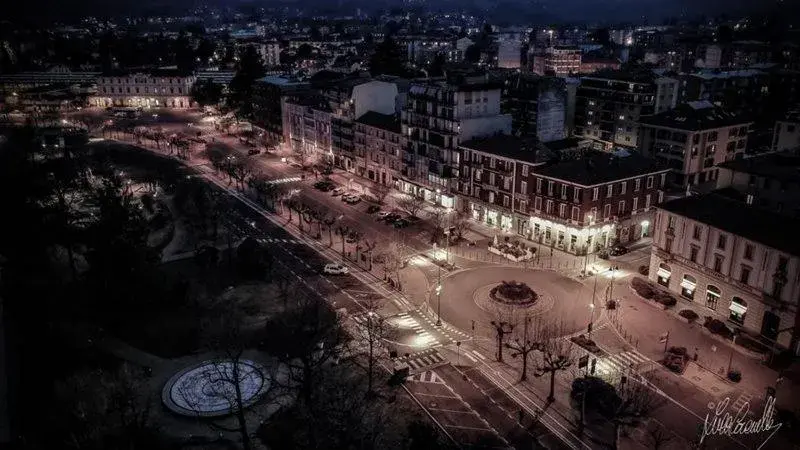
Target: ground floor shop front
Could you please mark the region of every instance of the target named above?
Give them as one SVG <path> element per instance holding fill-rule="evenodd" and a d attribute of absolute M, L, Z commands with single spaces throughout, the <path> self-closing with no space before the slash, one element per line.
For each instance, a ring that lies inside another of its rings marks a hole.
<path fill-rule="evenodd" d="M 678 259 L 679 257 L 655 250 L 651 256 L 649 275 L 650 280 L 658 284 L 686 300 L 692 302 L 695 311 L 701 319 L 710 316 L 722 321 L 731 329 L 743 329 L 751 334 L 760 336 L 785 348 L 790 348 L 795 341 L 794 334 L 797 312 L 796 308 L 783 308 L 765 303 L 763 293 L 753 288 L 722 277 L 699 266 Z"/>
<path fill-rule="evenodd" d="M 561 221 L 535 216 L 525 216 L 496 206 L 474 201 L 467 201 L 467 212 L 472 219 L 503 232 L 516 234 L 534 242 L 570 253 L 580 255 L 597 252 L 617 244 L 627 244 L 648 236 L 651 231 L 650 224 L 650 214 L 635 216 L 628 220 L 620 222 L 595 223 L 585 226 L 567 221 Z"/>
<path fill-rule="evenodd" d="M 135 96 L 113 97 L 104 97 L 97 96 L 88 98 L 90 106 L 101 107 L 129 107 L 152 108 L 189 108 L 193 105 L 191 98 L 187 96 L 169 97 L 139 97 Z"/>

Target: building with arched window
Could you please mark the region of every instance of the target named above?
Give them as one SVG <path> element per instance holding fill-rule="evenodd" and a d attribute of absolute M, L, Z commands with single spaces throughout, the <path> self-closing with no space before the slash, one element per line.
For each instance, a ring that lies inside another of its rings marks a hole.
<path fill-rule="evenodd" d="M 800 227 L 800 219 L 749 206 L 718 191 L 710 194 L 689 196 L 657 205 L 653 229 L 654 233 L 649 275 L 650 279 L 696 305 L 695 310 L 702 316 L 710 316 L 725 322 L 731 329 L 739 329 L 773 342 L 776 348 L 790 348 L 797 352 L 800 348 L 800 242 L 797 238 L 797 231 Z"/>
<path fill-rule="evenodd" d="M 153 108 L 188 108 L 192 107 L 191 90 L 196 80 L 195 75 L 182 73 L 174 70 L 157 70 L 148 72 L 140 72 L 105 74 L 97 78 L 97 94 L 89 98 L 89 105 L 100 107 L 130 107 Z"/>

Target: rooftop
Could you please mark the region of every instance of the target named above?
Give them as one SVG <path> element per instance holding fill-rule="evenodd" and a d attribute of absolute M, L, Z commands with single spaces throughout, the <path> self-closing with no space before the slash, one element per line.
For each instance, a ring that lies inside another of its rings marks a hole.
<path fill-rule="evenodd" d="M 271 75 L 270 76 L 266 76 L 258 80 L 259 82 L 277 85 L 280 86 L 285 86 L 299 84 L 305 84 L 297 79 L 279 76 Z"/>
<path fill-rule="evenodd" d="M 549 155 L 542 151 L 538 151 L 536 140 L 531 138 L 523 138 L 511 135 L 498 134 L 489 137 L 477 138 L 461 143 L 459 147 L 493 154 L 499 156 L 523 161 L 534 164 L 540 164 L 545 162 L 549 159 Z"/>
<path fill-rule="evenodd" d="M 356 120 L 358 122 L 370 126 L 378 128 L 398 134 L 401 133 L 401 123 L 398 117 L 394 115 L 383 114 L 373 111 L 369 111 Z"/>
<path fill-rule="evenodd" d="M 642 68 L 638 69 L 613 69 L 601 70 L 592 74 L 591 76 L 581 77 L 583 79 L 591 79 L 608 80 L 628 82 L 639 83 L 651 83 L 661 76 L 651 70 Z"/>
<path fill-rule="evenodd" d="M 783 152 L 779 153 L 772 153 L 720 163 L 718 167 L 729 169 L 738 172 L 746 173 L 784 181 L 791 181 L 800 182 L 800 154 L 793 152 Z"/>
<path fill-rule="evenodd" d="M 668 171 L 654 160 L 643 156 L 637 153 L 630 153 L 625 156 L 602 152 L 589 152 L 580 159 L 570 160 L 557 162 L 537 168 L 536 172 L 542 175 L 578 184 L 584 186 L 592 186 L 651 173 Z"/>
<path fill-rule="evenodd" d="M 761 70 L 749 69 L 745 69 L 741 70 L 726 71 L 712 70 L 706 70 L 696 73 L 690 75 L 696 77 L 706 80 L 732 78 L 746 78 L 765 74 Z"/>
<path fill-rule="evenodd" d="M 730 113 L 719 107 L 715 106 L 709 102 L 699 101 L 680 105 L 676 108 L 653 116 L 646 117 L 642 117 L 640 121 L 641 123 L 655 126 L 694 131 L 720 128 L 728 126 L 747 124 L 751 122 L 749 119 L 737 114 Z"/>
<path fill-rule="evenodd" d="M 770 211 L 748 206 L 744 203 L 733 199 L 721 192 L 716 191 L 708 194 L 685 197 L 664 203 L 657 207 L 665 210 L 709 225 L 770 247 L 788 252 L 794 255 L 800 255 L 800 240 L 796 239 L 796 230 L 800 228 L 800 220 L 775 213 Z"/>
<path fill-rule="evenodd" d="M 547 142 L 543 142 L 542 145 L 550 150 L 558 152 L 561 151 L 587 147 L 591 141 L 586 139 L 573 137 Z"/>

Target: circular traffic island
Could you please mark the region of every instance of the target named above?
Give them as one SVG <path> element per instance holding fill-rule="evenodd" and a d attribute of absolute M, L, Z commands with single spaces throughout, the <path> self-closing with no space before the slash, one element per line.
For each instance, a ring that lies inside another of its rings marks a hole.
<path fill-rule="evenodd" d="M 539 295 L 524 282 L 510 281 L 511 282 L 503 281 L 500 284 L 492 288 L 489 293 L 490 298 L 494 301 L 505 305 L 512 306 L 526 307 L 533 306 L 538 300 Z"/>
<path fill-rule="evenodd" d="M 197 417 L 219 417 L 233 414 L 240 408 L 249 408 L 269 389 L 271 381 L 267 376 L 263 366 L 251 360 L 241 359 L 236 364 L 231 360 L 209 360 L 188 367 L 175 374 L 165 385 L 162 392 L 162 401 L 169 410 L 179 415 Z M 240 392 L 240 397 L 237 397 L 237 384 Z"/>

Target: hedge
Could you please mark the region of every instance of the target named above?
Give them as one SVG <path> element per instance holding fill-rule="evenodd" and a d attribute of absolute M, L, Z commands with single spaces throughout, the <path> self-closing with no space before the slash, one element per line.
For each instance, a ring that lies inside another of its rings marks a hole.
<path fill-rule="evenodd" d="M 695 311 L 688 309 L 684 309 L 679 312 L 679 315 L 689 320 L 689 321 L 693 321 L 697 320 L 699 316 Z"/>

